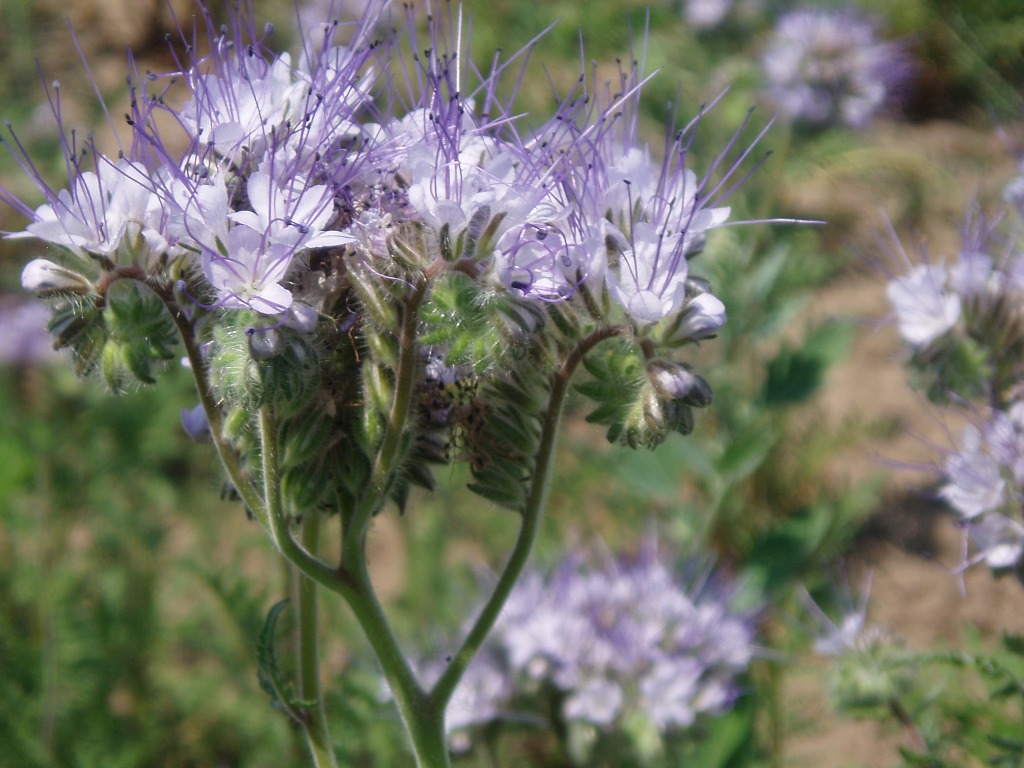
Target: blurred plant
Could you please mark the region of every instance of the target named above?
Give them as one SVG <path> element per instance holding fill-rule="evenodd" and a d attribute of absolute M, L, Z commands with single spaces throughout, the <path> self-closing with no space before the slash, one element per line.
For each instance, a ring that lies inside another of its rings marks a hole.
<path fill-rule="evenodd" d="M 512 592 L 537 536 L 545 505 L 562 408 L 578 366 L 590 375 L 576 386 L 613 443 L 654 449 L 672 432 L 691 433 L 695 409 L 709 406 L 712 390 L 685 354 L 697 342 L 712 337 L 725 323 L 725 306 L 688 265 L 731 214 L 724 204 L 752 147 L 733 153 L 737 131 L 700 179 L 690 165 L 701 116 L 666 131 L 662 160 L 655 161 L 638 134 L 638 103 L 646 79 L 637 58 L 604 86 L 583 75 L 547 121 L 528 126 L 499 94 L 499 84 L 529 48 L 481 73 L 467 57 L 461 11 L 446 8 L 421 32 L 411 8 L 398 35 L 380 39 L 381 8 L 373 5 L 356 23 L 328 22 L 317 36 L 305 38 L 298 59 L 270 53 L 244 8 L 221 29 L 206 15 L 210 54 L 201 55 L 186 33 L 171 51 L 179 70 L 165 78 L 131 74 L 130 144 L 113 160 L 62 129 L 68 188 L 55 190 L 44 180 L 12 132 L 12 150 L 47 201 L 34 209 L 8 193 L 5 200 L 30 220 L 11 240 L 46 242 L 50 258 L 28 262 L 21 283 L 49 303 L 55 345 L 72 350 L 78 374 L 99 373 L 114 393 L 157 381 L 183 347 L 202 410 L 184 412 L 189 433 L 211 437 L 235 495 L 297 573 L 298 684 L 279 667 L 274 637 L 283 604 L 270 611 L 259 645 L 260 683 L 303 731 L 317 765 L 336 765 L 319 679 L 317 588 L 325 587 L 348 602 L 380 662 L 420 766 L 449 765 L 444 726 L 447 704 Z M 377 598 L 367 567 L 367 533 L 389 501 L 406 509 L 412 485 L 433 488 L 432 464 L 464 463 L 472 474 L 471 492 L 518 513 L 521 532 L 493 592 L 438 678 L 428 686 L 414 673 Z M 340 558 L 320 558 L 320 525 L 327 514 L 341 518 Z M 179 80 L 191 95 L 179 109 L 166 97 Z M 60 122 L 59 85 L 49 95 Z"/>
<path fill-rule="evenodd" d="M 942 496 L 961 517 L 966 535 L 975 542 L 977 553 L 963 564 L 983 561 L 998 571 L 1018 570 L 1024 551 L 1024 517 L 1020 511 L 1024 492 L 1024 412 L 1021 359 L 1024 354 L 1024 314 L 1020 311 L 1024 293 L 1024 258 L 1019 249 L 1019 238 L 1024 229 L 1024 220 L 1016 204 L 1022 181 L 1016 178 L 1007 188 L 1008 214 L 1000 219 L 986 220 L 974 210 L 968 215 L 961 248 L 951 264 L 928 261 L 911 267 L 909 274 L 893 277 L 888 286 L 888 294 L 917 385 L 923 387 L 932 401 L 965 410 L 980 401 L 979 424 L 966 427 L 959 449 L 950 452 L 945 462 Z M 905 265 L 911 263 L 903 249 L 898 251 Z"/>
<path fill-rule="evenodd" d="M 839 124 L 852 128 L 863 128 L 886 103 L 909 74 L 909 61 L 902 47 L 897 43 L 881 41 L 872 23 L 853 8 L 842 10 L 820 9 L 794 10 L 779 16 L 762 56 L 762 61 L 768 96 L 783 114 L 806 127 L 819 128 Z"/>
<path fill-rule="evenodd" d="M 914 652 L 891 630 L 871 623 L 867 618 L 869 581 L 859 605 L 834 623 L 808 595 L 805 601 L 823 630 L 813 645 L 818 653 L 831 659 L 829 690 L 834 708 L 845 716 L 896 723 L 903 733 L 907 745 L 900 747 L 901 765 L 941 768 L 963 765 L 1017 765 L 1024 756 L 1024 741 L 1020 737 L 1020 724 L 1024 714 L 1024 637 L 1004 633 L 995 648 L 983 648 L 977 636 L 968 629 L 968 644 L 976 649 L 969 651 Z"/>
<path fill-rule="evenodd" d="M 527 573 L 511 594 L 492 635 L 456 691 L 448 726 L 452 744 L 463 751 L 484 741 L 493 751 L 507 723 L 513 730 L 525 724 L 552 729 L 560 741 L 560 761 L 569 760 L 573 765 L 620 764 L 674 764 L 682 755 L 682 744 L 705 726 L 709 718 L 731 709 L 740 695 L 740 681 L 756 651 L 754 644 L 756 611 L 736 608 L 733 585 L 699 567 L 683 583 L 659 557 L 654 539 L 648 538 L 634 555 L 613 557 L 609 553 L 593 556 L 581 551 L 566 556 L 547 578 L 536 572 Z"/>

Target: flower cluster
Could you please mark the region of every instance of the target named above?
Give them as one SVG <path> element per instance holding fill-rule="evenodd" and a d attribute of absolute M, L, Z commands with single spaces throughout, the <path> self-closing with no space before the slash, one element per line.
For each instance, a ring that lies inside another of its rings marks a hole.
<path fill-rule="evenodd" d="M 976 552 L 964 565 L 983 561 L 995 570 L 1019 568 L 1024 555 L 1024 394 L 1021 384 L 1024 346 L 1024 258 L 1019 246 L 1019 235 L 1024 222 L 1017 205 L 1021 180 L 1011 181 L 1004 196 L 1010 205 L 1008 215 L 990 222 L 973 212 L 967 218 L 959 251 L 947 264 L 927 260 L 890 281 L 887 290 L 899 331 L 909 353 L 909 362 L 917 380 L 933 401 L 964 407 L 982 400 L 981 412 L 965 430 L 958 449 L 949 453 L 944 463 L 941 496 L 959 516 Z"/>
<path fill-rule="evenodd" d="M 996 224 L 971 214 L 963 229 L 962 244 L 955 258 L 948 263 L 926 260 L 890 281 L 887 290 L 899 331 L 911 354 L 911 365 L 918 372 L 932 400 L 983 397 L 991 403 L 1004 404 L 1012 398 L 1021 374 L 1019 361 L 1024 350 L 1024 256 L 1011 238 L 1000 237 Z"/>
<path fill-rule="evenodd" d="M 1024 402 L 1018 401 L 1005 411 L 996 410 L 986 422 L 979 426 L 970 425 L 964 431 L 959 450 L 949 454 L 945 463 L 946 481 L 941 490 L 942 496 L 961 517 L 968 535 L 975 545 L 976 554 L 968 563 L 983 561 L 993 569 L 1012 569 L 1020 566 L 1024 555 Z"/>
<path fill-rule="evenodd" d="M 208 379 L 212 397 L 203 404 L 209 424 L 225 420 L 225 438 L 245 452 L 255 409 L 282 400 L 289 403 L 282 429 L 301 447 L 285 452 L 286 486 L 300 493 L 300 505 L 329 502 L 332 487 L 357 488 L 381 442 L 401 378 L 413 380 L 412 439 L 404 441 L 394 498 L 403 499 L 407 482 L 432 483 L 423 462 L 466 458 L 485 496 L 513 507 L 522 502 L 526 464 L 536 451 L 538 404 L 559 359 L 612 338 L 622 343 L 591 367 L 594 420 L 609 425 L 609 439 L 653 447 L 672 431 L 692 431 L 692 409 L 710 403 L 711 387 L 677 357 L 685 346 L 713 336 L 726 320 L 725 306 L 690 268 L 712 230 L 727 223 L 731 210 L 724 202 L 751 147 L 726 160 L 744 124 L 700 178 L 690 165 L 701 115 L 679 129 L 671 125 L 657 154 L 638 136 L 639 99 L 646 79 L 635 63 L 604 85 L 583 76 L 547 119 L 527 121 L 499 96 L 499 86 L 518 54 L 483 73 L 468 60 L 459 9 L 432 16 L 425 34 L 410 6 L 404 20 L 391 19 L 384 4 L 372 3 L 356 22 L 331 21 L 306 34 L 296 55 L 268 50 L 269 28 L 262 32 L 241 12 L 220 28 L 207 12 L 209 51 L 201 55 L 194 37 L 170 48 L 179 66 L 173 73 L 131 78 L 130 143 L 113 159 L 67 136 L 68 187 L 51 189 L 13 138 L 12 148 L 47 200 L 35 209 L 5 193 L 4 198 L 29 219 L 26 228 L 7 237 L 47 243 L 51 252 L 24 267 L 23 286 L 50 302 L 56 346 L 72 348 L 80 373 L 98 369 L 114 390 L 152 381 L 183 339 L 194 370 Z M 430 360 L 459 374 L 444 384 L 428 371 Z M 333 466 L 361 466 L 353 478 Z M 59 88 L 52 101 L 59 119 Z"/>
<path fill-rule="evenodd" d="M 483 653 L 472 665 L 453 699 L 448 724 L 454 742 L 467 746 L 470 728 L 503 719 L 545 719 L 550 714 L 565 724 L 595 729 L 599 732 L 676 733 L 690 728 L 699 717 L 729 710 L 741 691 L 738 681 L 755 654 L 753 614 L 732 608 L 732 587 L 725 582 L 706 579 L 685 587 L 658 555 L 653 541 L 648 541 L 635 556 L 615 558 L 605 555 L 595 564 L 579 553 L 566 557 L 548 578 L 531 572 L 515 588 Z M 553 696 L 553 710 L 542 700 Z"/>
<path fill-rule="evenodd" d="M 914 680 L 912 657 L 903 640 L 887 628 L 867 622 L 867 612 L 870 584 L 869 576 L 859 605 L 846 611 L 837 624 L 805 593 L 805 599 L 809 609 L 821 626 L 821 630 L 813 646 L 816 653 L 834 659 L 830 677 L 830 689 L 835 704 L 841 711 L 860 712 L 882 709 L 887 710 L 908 691 Z"/>
<path fill-rule="evenodd" d="M 855 10 L 803 9 L 788 12 L 779 17 L 762 57 L 762 66 L 766 77 L 769 97 L 781 111 L 795 121 L 811 127 L 823 127 L 838 123 L 853 128 L 864 127 L 893 94 L 895 89 L 906 79 L 908 72 L 906 57 L 898 44 L 880 41 L 872 23 Z"/>

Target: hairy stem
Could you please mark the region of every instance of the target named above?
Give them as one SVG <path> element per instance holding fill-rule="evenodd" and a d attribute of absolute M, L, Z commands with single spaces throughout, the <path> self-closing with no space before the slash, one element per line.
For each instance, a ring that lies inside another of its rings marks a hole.
<path fill-rule="evenodd" d="M 347 552 L 342 553 L 353 579 L 353 587 L 345 592 L 345 597 L 369 641 L 385 676 L 412 744 L 418 768 L 447 768 L 449 761 L 444 730 L 444 706 L 439 707 L 426 695 L 399 646 L 391 626 L 377 597 L 367 569 L 364 541 L 351 538 L 346 541 Z"/>
<path fill-rule="evenodd" d="M 548 401 L 542 420 L 541 433 L 529 491 L 522 514 L 522 522 L 514 548 L 493 591 L 458 650 L 430 693 L 430 698 L 443 711 L 462 677 L 491 630 L 527 563 L 542 522 L 553 465 L 562 411 L 573 375 L 585 355 L 602 341 L 622 333 L 622 329 L 616 326 L 598 328 L 569 352 L 551 378 Z"/>
<path fill-rule="evenodd" d="M 207 373 L 206 364 L 200 351 L 191 322 L 167 291 L 158 291 L 173 319 L 181 337 L 196 385 L 198 395 L 206 417 L 217 453 L 230 481 L 249 510 L 264 526 L 269 528 L 266 507 L 258 491 L 249 480 L 242 469 L 240 457 L 224 436 L 222 413 L 214 397 Z"/>
<path fill-rule="evenodd" d="M 298 579 L 298 647 L 299 697 L 306 705 L 303 723 L 307 741 L 317 768 L 338 768 L 330 737 L 320 680 L 319 659 L 319 623 L 316 582 L 301 574 Z M 316 557 L 319 541 L 321 515 L 313 510 L 305 514 L 302 525 L 302 546 Z"/>
<path fill-rule="evenodd" d="M 259 412 L 259 429 L 266 514 L 272 541 L 283 557 L 293 564 L 308 578 L 335 591 L 339 591 L 339 586 L 347 579 L 347 573 L 342 569 L 333 569 L 298 545 L 291 534 L 281 495 L 276 424 L 271 406 L 263 406 Z"/>

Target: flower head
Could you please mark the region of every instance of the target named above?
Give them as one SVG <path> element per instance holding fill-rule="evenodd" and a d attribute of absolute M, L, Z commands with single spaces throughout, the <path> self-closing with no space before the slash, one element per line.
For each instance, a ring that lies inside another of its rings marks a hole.
<path fill-rule="evenodd" d="M 493 672 L 494 659 L 501 659 L 504 677 L 516 685 L 502 690 L 503 699 L 481 708 L 483 713 L 516 712 L 516 693 L 553 687 L 560 693 L 561 715 L 570 722 L 584 723 L 609 731 L 620 728 L 624 719 L 642 716 L 660 733 L 690 727 L 699 716 L 726 711 L 738 694 L 736 677 L 744 671 L 755 654 L 752 615 L 731 607 L 732 589 L 724 582 L 707 579 L 688 590 L 658 556 L 651 540 L 635 556 L 613 559 L 606 555 L 593 563 L 582 553 L 569 554 L 546 579 L 536 572 L 527 574 L 511 594 L 486 652 L 483 668 Z M 472 681 L 474 663 L 467 676 Z"/>
<path fill-rule="evenodd" d="M 762 60 L 769 96 L 782 112 L 798 122 L 817 127 L 839 123 L 855 129 L 865 126 L 892 95 L 895 87 L 907 76 L 907 64 L 900 45 L 880 41 L 872 23 L 855 10 L 803 9 L 788 12 L 779 17 Z"/>

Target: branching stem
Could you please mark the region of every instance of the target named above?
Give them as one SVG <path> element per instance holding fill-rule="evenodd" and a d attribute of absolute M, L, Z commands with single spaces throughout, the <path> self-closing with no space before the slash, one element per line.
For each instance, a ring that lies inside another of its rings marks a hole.
<path fill-rule="evenodd" d="M 542 521 L 554 459 L 562 411 L 571 380 L 579 364 L 587 353 L 603 340 L 623 334 L 624 329 L 618 326 L 601 326 L 569 351 L 551 378 L 547 408 L 543 414 L 538 451 L 535 459 L 529 492 L 522 513 L 522 522 L 514 548 L 493 591 L 458 650 L 430 693 L 430 700 L 443 711 L 462 677 L 491 630 L 528 561 Z"/>

